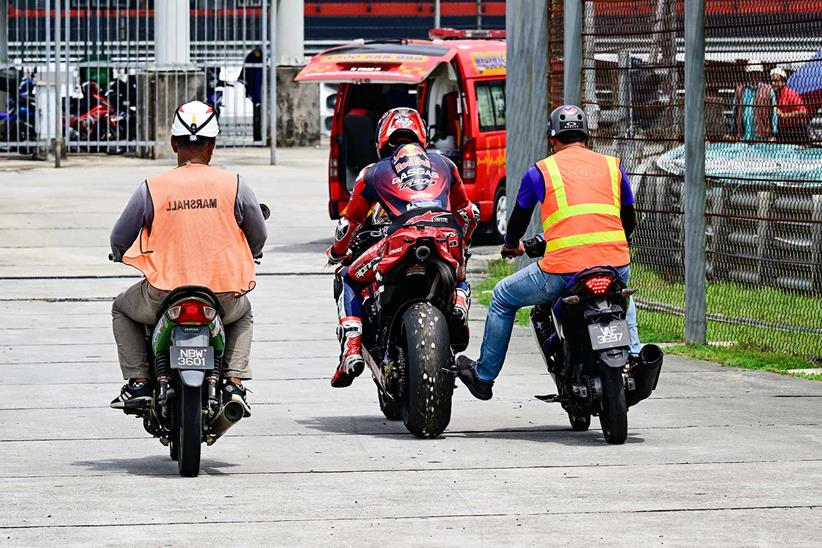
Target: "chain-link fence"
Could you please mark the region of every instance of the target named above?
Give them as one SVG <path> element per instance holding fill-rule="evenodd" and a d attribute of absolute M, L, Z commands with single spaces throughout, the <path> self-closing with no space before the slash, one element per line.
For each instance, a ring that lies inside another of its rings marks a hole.
<path fill-rule="evenodd" d="M 822 356 L 822 97 L 822 2 L 816 1 L 705 0 L 705 133 L 707 313 L 707 337 L 710 342 L 728 342 L 814 357 Z M 633 284 L 639 287 L 640 324 L 647 340 L 682 340 L 685 313 L 684 262 L 684 28 L 682 0 L 584 0 L 583 5 L 583 36 L 582 101 L 590 119 L 593 149 L 621 157 L 632 180 L 640 223 L 634 237 Z"/>
<path fill-rule="evenodd" d="M 164 143 L 175 106 L 194 99 L 206 101 L 218 109 L 222 131 L 218 146 L 265 145 L 267 97 L 266 29 L 268 4 L 260 0 L 191 0 L 183 3 L 145 0 L 0 0 L 0 106 L 0 152 L 43 155 L 59 137 L 67 152 L 137 153 L 151 157 Z"/>

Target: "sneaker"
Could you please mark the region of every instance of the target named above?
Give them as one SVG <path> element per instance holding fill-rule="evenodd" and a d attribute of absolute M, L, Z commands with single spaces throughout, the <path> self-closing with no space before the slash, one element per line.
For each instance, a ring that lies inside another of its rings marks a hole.
<path fill-rule="evenodd" d="M 362 355 L 361 336 L 358 332 L 349 332 L 346 337 L 343 343 L 343 347 L 339 364 L 331 380 L 332 387 L 346 387 L 351 385 L 354 379 L 360 375 L 364 369 L 364 359 Z"/>
<path fill-rule="evenodd" d="M 462 355 L 457 358 L 456 363 L 460 380 L 464 383 L 474 397 L 481 400 L 490 400 L 493 395 L 492 393 L 493 381 L 483 381 L 477 378 L 476 373 L 476 362 L 466 356 Z"/>
<path fill-rule="evenodd" d="M 237 401 L 244 407 L 244 417 L 246 418 L 251 416 L 251 410 L 246 398 L 247 390 L 242 384 L 236 384 L 233 382 L 226 380 L 223 388 L 224 396 L 224 403 L 231 401 Z"/>
<path fill-rule="evenodd" d="M 144 406 L 150 402 L 153 398 L 153 391 L 149 382 L 137 382 L 130 380 L 121 388 L 119 396 L 110 402 L 110 408 L 123 409 L 127 407 L 137 407 Z"/>

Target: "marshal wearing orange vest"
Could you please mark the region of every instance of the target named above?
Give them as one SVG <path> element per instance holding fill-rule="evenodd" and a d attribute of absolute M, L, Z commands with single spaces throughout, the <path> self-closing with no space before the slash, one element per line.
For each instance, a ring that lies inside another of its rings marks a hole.
<path fill-rule="evenodd" d="M 239 175 L 205 165 L 191 163 L 147 180 L 149 197 L 155 209 L 151 228 L 143 227 L 138 238 L 124 255 L 122 261 L 140 270 L 153 287 L 167 291 L 186 285 L 198 285 L 207 287 L 218 293 L 233 293 L 241 295 L 253 289 L 255 284 L 255 264 L 245 235 L 235 219 L 236 198 L 238 193 Z"/>
<path fill-rule="evenodd" d="M 197 100 L 177 108 L 171 131 L 171 146 L 177 155 L 178 167 L 148 180 L 138 186 L 111 232 L 111 258 L 139 269 L 146 277 L 116 297 L 112 307 L 112 323 L 123 377 L 128 380 L 110 406 L 121 410 L 137 401 L 151 399 L 153 391 L 145 347 L 145 325 L 153 325 L 162 302 L 171 290 L 190 285 L 204 286 L 216 293 L 223 310 L 222 320 L 226 333 L 226 346 L 223 358 L 224 393 L 230 399 L 241 401 L 248 415 L 250 411 L 242 381 L 252 378 L 249 363 L 253 326 L 251 305 L 245 294 L 255 287 L 255 257 L 260 256 L 267 236 L 263 213 L 255 195 L 238 174 L 209 166 L 220 128 L 213 108 Z"/>
<path fill-rule="evenodd" d="M 622 206 L 621 195 L 621 172 L 618 158 L 598 154 L 580 145 L 570 146 L 535 164 L 545 183 L 545 191 L 541 209 L 546 252 L 539 264 L 541 269 L 548 273 L 575 273 L 585 268 L 598 265 L 624 266 L 630 263 L 628 245 L 620 214 Z"/>
<path fill-rule="evenodd" d="M 499 282 L 494 289 L 486 321 L 480 356 L 476 362 L 462 355 L 457 360 L 459 376 L 474 396 L 480 399 L 491 399 L 494 380 L 501 370 L 510 339 L 516 312 L 521 307 L 555 302 L 575 273 L 587 268 L 602 265 L 615 267 L 626 284 L 630 275 L 630 258 L 628 241 L 635 226 L 634 200 L 627 175 L 618 158 L 599 154 L 587 148 L 588 130 L 585 113 L 575 105 L 565 105 L 551 112 L 548 131 L 553 154 L 531 166 L 522 179 L 501 252 L 504 257 L 520 256 L 526 251 L 520 240 L 527 230 L 534 208 L 540 202 L 545 252 L 543 258 Z M 637 354 L 640 349 L 636 328 L 636 311 L 632 299 L 626 315 L 631 337 L 630 352 Z"/>

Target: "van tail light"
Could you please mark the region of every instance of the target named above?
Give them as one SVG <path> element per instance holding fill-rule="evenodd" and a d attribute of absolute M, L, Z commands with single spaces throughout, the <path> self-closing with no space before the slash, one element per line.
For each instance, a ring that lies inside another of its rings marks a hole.
<path fill-rule="evenodd" d="M 331 142 L 330 149 L 328 169 L 329 183 L 339 183 L 339 146 L 333 139 Z"/>
<path fill-rule="evenodd" d="M 608 276 L 594 276 L 596 277 L 591 277 L 585 280 L 584 285 L 592 296 L 604 296 L 613 283 L 613 278 Z"/>
<path fill-rule="evenodd" d="M 464 184 L 472 184 L 476 182 L 477 166 L 476 139 L 466 139 L 463 144 L 462 176 Z"/>
<path fill-rule="evenodd" d="M 185 300 L 169 308 L 166 313 L 169 319 L 179 324 L 208 324 L 216 318 L 217 312 L 214 308 L 201 301 L 195 300 Z"/>

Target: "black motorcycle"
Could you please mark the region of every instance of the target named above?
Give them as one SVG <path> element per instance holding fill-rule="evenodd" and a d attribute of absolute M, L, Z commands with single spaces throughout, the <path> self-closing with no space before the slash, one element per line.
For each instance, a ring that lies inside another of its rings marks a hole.
<path fill-rule="evenodd" d="M 535 306 L 531 313 L 531 322 L 548 369 L 557 386 L 558 394 L 538 397 L 546 402 L 559 402 L 567 413 L 573 430 L 584 431 L 589 428 L 592 415 L 598 415 L 605 439 L 609 444 L 623 444 L 627 437 L 627 409 L 648 397 L 657 385 L 664 355 L 658 345 L 645 344 L 637 357 L 629 355 L 630 338 L 626 316 L 629 298 L 637 290 L 626 287 L 614 267 L 600 266 L 579 271 L 571 280 L 562 296 L 553 304 Z M 545 251 L 545 241 L 540 235 L 523 242 L 529 257 L 541 257 Z"/>

